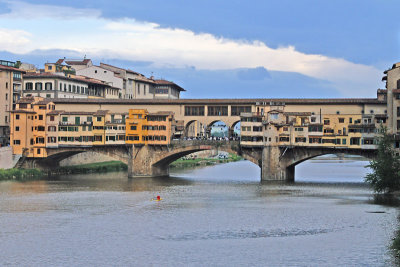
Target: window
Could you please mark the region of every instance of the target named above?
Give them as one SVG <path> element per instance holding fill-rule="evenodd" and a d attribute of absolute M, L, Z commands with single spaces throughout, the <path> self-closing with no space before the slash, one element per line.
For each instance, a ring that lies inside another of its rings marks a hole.
<path fill-rule="evenodd" d="M 56 132 L 57 131 L 56 126 L 48 126 L 48 131 L 51 132 Z"/>
<path fill-rule="evenodd" d="M 68 117 L 62 117 L 62 122 L 68 122 Z"/>
<path fill-rule="evenodd" d="M 20 115 L 18 114 L 16 114 L 16 120 L 19 120 L 20 119 Z"/>
<path fill-rule="evenodd" d="M 52 70 L 52 66 L 48 66 L 48 70 Z"/>
<path fill-rule="evenodd" d="M 14 142 L 14 145 L 20 145 L 20 140 L 14 140 L 13 144 Z"/>
<path fill-rule="evenodd" d="M 38 82 L 36 82 L 35 85 L 35 90 L 42 90 L 42 83 Z"/>
<path fill-rule="evenodd" d="M 22 75 L 20 74 L 22 73 L 17 72 L 13 72 L 13 79 L 16 80 L 21 80 Z"/>
<path fill-rule="evenodd" d="M 46 82 L 45 85 L 45 90 L 52 90 L 52 83 L 50 82 Z"/>
<path fill-rule="evenodd" d="M 311 122 L 316 122 L 316 118 L 315 117 L 311 117 Z"/>
<path fill-rule="evenodd" d="M 102 117 L 97 117 L 96 120 L 97 118 L 97 122 L 101 122 L 102 121 Z"/>
<path fill-rule="evenodd" d="M 270 119 L 273 120 L 279 119 L 278 118 L 278 113 L 271 113 L 270 115 Z"/>
<path fill-rule="evenodd" d="M 68 86 L 69 93 L 70 92 L 72 92 L 72 87 L 70 83 Z"/>
<path fill-rule="evenodd" d="M 185 116 L 204 116 L 204 106 L 185 106 Z"/>
<path fill-rule="evenodd" d="M 80 117 L 75 117 L 75 124 L 79 125 L 80 123 Z"/>
<path fill-rule="evenodd" d="M 41 154 L 41 149 L 39 147 L 37 150 L 37 154 Z"/>
<path fill-rule="evenodd" d="M 51 94 L 46 94 L 46 98 L 51 98 Z"/>
<path fill-rule="evenodd" d="M 96 73 L 97 73 L 97 70 L 93 71 Z"/>
<path fill-rule="evenodd" d="M 87 122 L 92 122 L 92 117 L 88 116 L 87 118 Z"/>
<path fill-rule="evenodd" d="M 343 118 L 339 118 L 339 123 L 344 123 L 345 119 Z"/>
<path fill-rule="evenodd" d="M 208 116 L 227 116 L 228 114 L 228 106 L 208 106 Z"/>
<path fill-rule="evenodd" d="M 54 116 L 50 116 L 50 121 L 54 121 Z"/>
<path fill-rule="evenodd" d="M 240 113 L 244 112 L 246 113 L 250 113 L 251 111 L 251 106 L 231 106 L 231 115 L 234 116 L 240 116 Z"/>
<path fill-rule="evenodd" d="M 59 88 L 60 91 L 62 91 L 62 83 L 60 83 Z"/>
<path fill-rule="evenodd" d="M 43 120 L 43 115 L 39 115 L 39 120 Z"/>
<path fill-rule="evenodd" d="M 20 127 L 18 126 L 16 126 L 15 129 L 15 131 L 19 131 Z"/>
<path fill-rule="evenodd" d="M 25 90 L 33 90 L 33 83 L 31 82 L 27 82 L 25 85 Z"/>
<path fill-rule="evenodd" d="M 137 130 L 137 126 L 131 126 L 130 129 L 133 130 Z"/>

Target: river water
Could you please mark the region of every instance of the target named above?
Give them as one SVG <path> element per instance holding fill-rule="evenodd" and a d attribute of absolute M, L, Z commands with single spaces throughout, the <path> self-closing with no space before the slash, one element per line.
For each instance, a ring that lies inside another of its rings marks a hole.
<path fill-rule="evenodd" d="M 213 266 L 394 266 L 393 257 L 389 247 L 398 225 L 398 208 L 374 204 L 372 192 L 362 181 L 367 169 L 363 168 L 367 162 L 356 159 L 342 159 L 323 157 L 303 163 L 296 168 L 296 183 L 290 184 L 259 183 L 260 169 L 249 161 L 243 161 L 190 170 L 176 171 L 171 178 L 148 178 L 128 180 L 124 172 L 114 173 L 65 176 L 44 180 L 28 182 L 0 182 L 0 266 Z M 163 198 L 160 202 L 152 201 L 158 194 Z"/>

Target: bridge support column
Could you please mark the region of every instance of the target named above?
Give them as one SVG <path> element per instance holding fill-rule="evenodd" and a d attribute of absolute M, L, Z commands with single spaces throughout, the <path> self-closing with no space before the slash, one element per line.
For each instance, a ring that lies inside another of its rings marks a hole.
<path fill-rule="evenodd" d="M 265 146 L 262 151 L 261 176 L 261 181 L 294 181 L 295 170 L 294 166 L 287 166 L 285 160 L 280 161 L 281 153 L 281 149 L 277 146 Z"/>
<path fill-rule="evenodd" d="M 143 177 L 169 176 L 169 170 L 168 166 L 157 166 L 153 165 L 155 150 L 150 146 L 137 146 L 133 145 L 130 149 L 130 156 L 128 164 L 128 178 Z"/>

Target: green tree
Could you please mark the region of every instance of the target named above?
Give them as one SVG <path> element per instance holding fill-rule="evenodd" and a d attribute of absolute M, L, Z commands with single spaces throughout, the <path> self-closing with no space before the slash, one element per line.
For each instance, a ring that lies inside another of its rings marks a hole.
<path fill-rule="evenodd" d="M 393 145 L 394 141 L 391 135 L 387 133 L 387 128 L 381 127 L 382 136 L 378 139 L 378 146 L 377 155 L 376 159 L 370 161 L 370 165 L 366 166 L 372 169 L 372 173 L 366 174 L 365 181 L 369 183 L 373 188 L 375 192 L 382 193 L 390 193 L 400 189 L 400 158 L 395 154 Z"/>

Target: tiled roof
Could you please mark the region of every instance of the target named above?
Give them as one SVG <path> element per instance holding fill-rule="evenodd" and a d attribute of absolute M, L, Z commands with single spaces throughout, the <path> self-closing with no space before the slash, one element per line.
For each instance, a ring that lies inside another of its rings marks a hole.
<path fill-rule="evenodd" d="M 99 110 L 95 112 L 94 115 L 102 116 L 106 115 L 109 111 L 110 110 Z"/>
<path fill-rule="evenodd" d="M 93 115 L 94 113 L 94 112 L 78 111 L 72 111 L 70 112 L 62 112 L 61 115 Z"/>
<path fill-rule="evenodd" d="M 35 114 L 36 112 L 35 111 L 27 110 L 19 109 L 21 110 L 12 110 L 11 113 L 24 113 Z"/>
<path fill-rule="evenodd" d="M 148 116 L 161 116 L 159 115 L 163 116 L 167 116 L 175 114 L 174 113 L 170 111 L 160 111 L 153 113 L 149 113 Z"/>
<path fill-rule="evenodd" d="M 179 91 L 186 91 L 186 90 L 174 83 L 166 80 L 158 79 L 160 80 L 154 80 L 154 82 L 158 85 L 168 85 L 176 87 Z"/>
<path fill-rule="evenodd" d="M 56 115 L 64 113 L 66 111 L 60 110 L 53 110 L 49 112 L 48 111 L 47 115 Z"/>
<path fill-rule="evenodd" d="M 16 103 L 19 104 L 24 104 L 33 103 L 35 101 L 33 97 L 24 97 L 18 100 L 17 101 Z"/>
<path fill-rule="evenodd" d="M 380 100 L 376 98 L 352 98 L 308 99 L 295 98 L 293 99 L 225 99 L 88 99 L 66 98 L 51 99 L 55 103 L 97 104 L 108 104 L 145 105 L 174 105 L 178 104 L 187 105 L 207 105 L 211 104 L 218 105 L 254 105 L 261 102 L 269 103 L 275 101 L 283 102 L 286 104 L 304 104 L 325 105 L 330 104 L 334 105 L 367 104 L 379 104 L 386 105 L 386 101 Z"/>
<path fill-rule="evenodd" d="M 109 86 L 104 82 L 100 80 L 84 76 L 76 75 L 78 76 L 73 77 L 69 77 L 55 74 L 47 72 L 43 72 L 45 73 L 33 73 L 25 74 L 23 77 L 27 79 L 38 78 L 49 78 L 62 79 L 72 81 L 76 81 L 80 82 L 96 84 L 105 86 Z"/>
<path fill-rule="evenodd" d="M 284 112 L 285 115 L 292 116 L 310 116 L 313 114 L 310 112 Z"/>
<path fill-rule="evenodd" d="M 85 60 L 65 60 L 65 64 L 66 63 L 69 65 L 86 65 L 92 60 L 88 59 L 83 59 Z"/>
<path fill-rule="evenodd" d="M 42 105 L 46 105 L 52 101 L 49 99 L 44 99 L 42 100 L 37 102 L 34 104 Z"/>
<path fill-rule="evenodd" d="M 0 65 L 0 71 L 3 70 L 13 71 L 17 71 L 22 73 L 26 73 L 25 72 L 24 70 L 13 67 L 6 66 L 2 65 Z"/>

